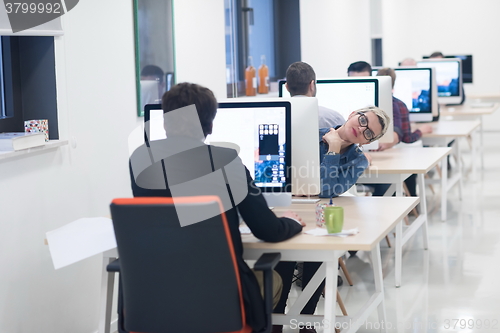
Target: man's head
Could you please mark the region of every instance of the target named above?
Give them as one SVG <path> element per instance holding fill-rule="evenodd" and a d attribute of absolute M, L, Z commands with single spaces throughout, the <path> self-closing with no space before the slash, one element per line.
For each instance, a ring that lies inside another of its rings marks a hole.
<path fill-rule="evenodd" d="M 398 66 L 404 66 L 409 67 L 416 66 L 417 64 L 416 60 L 412 58 L 406 58 L 398 64 L 400 65 Z"/>
<path fill-rule="evenodd" d="M 439 58 L 437 59 L 441 58 L 444 58 L 444 56 L 442 52 L 438 51 L 434 52 L 429 56 L 430 59 Z"/>
<path fill-rule="evenodd" d="M 158 83 L 158 91 L 159 95 L 157 96 L 161 96 L 165 89 L 164 74 L 163 70 L 159 67 L 154 65 L 147 65 L 142 69 L 141 74 L 141 80 L 150 81 L 157 81 Z"/>
<path fill-rule="evenodd" d="M 390 76 L 392 80 L 392 88 L 394 88 L 394 86 L 396 79 L 396 74 L 394 69 L 386 67 L 387 68 L 382 68 L 378 70 L 377 75 L 378 76 Z"/>
<path fill-rule="evenodd" d="M 372 74 L 372 69 L 370 64 L 364 61 L 360 61 L 350 64 L 347 71 L 348 72 L 348 76 L 371 76 Z"/>
<path fill-rule="evenodd" d="M 165 92 L 162 98 L 162 108 L 164 113 L 188 106 L 194 104 L 196 107 L 200 123 L 205 137 L 212 132 L 212 126 L 217 110 L 218 103 L 212 91 L 209 89 L 196 84 L 188 83 L 179 83 L 171 88 L 168 92 Z M 191 124 L 186 124 L 180 128 L 168 128 L 166 123 L 167 134 L 172 133 L 179 135 L 187 135 Z"/>
<path fill-rule="evenodd" d="M 342 139 L 353 144 L 358 144 L 362 145 L 377 140 L 385 134 L 390 123 L 390 118 L 382 109 L 373 106 L 360 109 L 352 112 L 343 127 L 343 135 Z"/>
<path fill-rule="evenodd" d="M 288 68 L 286 72 L 286 89 L 290 92 L 291 96 L 300 95 L 306 95 L 312 97 L 314 97 L 316 93 L 316 89 L 315 84 L 316 76 L 314 71 L 312 67 L 308 64 L 304 62 L 296 62 L 291 64 Z"/>

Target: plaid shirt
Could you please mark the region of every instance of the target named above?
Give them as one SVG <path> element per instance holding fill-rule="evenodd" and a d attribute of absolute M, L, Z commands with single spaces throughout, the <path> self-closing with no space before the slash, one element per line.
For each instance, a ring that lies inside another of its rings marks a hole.
<path fill-rule="evenodd" d="M 405 103 L 398 99 L 393 96 L 393 113 L 394 131 L 398 134 L 400 142 L 409 143 L 415 142 L 420 139 L 422 135 L 421 131 L 417 129 L 415 132 L 411 133 L 411 127 L 409 119 L 409 111 Z"/>

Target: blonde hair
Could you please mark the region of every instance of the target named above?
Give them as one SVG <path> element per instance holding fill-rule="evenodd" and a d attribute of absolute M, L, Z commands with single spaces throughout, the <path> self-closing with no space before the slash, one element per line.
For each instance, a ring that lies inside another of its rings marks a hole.
<path fill-rule="evenodd" d="M 390 122 L 390 118 L 385 111 L 375 106 L 370 106 L 354 111 L 357 112 L 364 113 L 369 112 L 373 112 L 378 118 L 381 125 L 382 129 L 381 133 L 373 138 L 371 141 L 373 141 L 377 140 L 383 136 L 386 132 L 389 126 Z"/>

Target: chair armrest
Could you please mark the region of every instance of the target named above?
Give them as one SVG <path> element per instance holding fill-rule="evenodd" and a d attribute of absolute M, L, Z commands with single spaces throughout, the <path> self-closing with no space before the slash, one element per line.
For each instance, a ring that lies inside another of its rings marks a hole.
<path fill-rule="evenodd" d="M 265 253 L 260 256 L 256 263 L 254 265 L 254 271 L 263 271 L 263 283 L 265 312 L 267 320 L 267 325 L 266 329 L 263 333 L 270 333 L 272 326 L 272 321 L 273 299 L 273 270 L 278 263 L 281 257 L 281 253 Z"/>
<path fill-rule="evenodd" d="M 111 262 L 111 263 L 107 265 L 106 270 L 109 272 L 120 272 L 120 266 L 119 259 L 115 259 L 115 260 Z"/>
<path fill-rule="evenodd" d="M 281 253 L 266 253 L 262 254 L 254 265 L 254 270 L 259 271 L 271 270 L 274 269 L 280 260 L 281 256 Z"/>

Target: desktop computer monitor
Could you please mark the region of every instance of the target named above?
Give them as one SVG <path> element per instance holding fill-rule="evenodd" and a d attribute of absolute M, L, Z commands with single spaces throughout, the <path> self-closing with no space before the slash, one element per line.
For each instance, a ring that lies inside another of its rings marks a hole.
<path fill-rule="evenodd" d="M 319 105 L 329 108 L 338 112 L 347 120 L 352 111 L 368 106 L 377 106 L 382 109 L 389 115 L 391 122 L 389 127 L 385 135 L 378 140 L 381 142 L 393 142 L 392 91 L 391 77 L 349 77 L 351 78 L 331 79 L 320 79 L 316 80 L 316 95 Z M 279 80 L 279 97 L 291 97 L 288 91 L 285 87 L 286 80 Z"/>
<path fill-rule="evenodd" d="M 417 67 L 431 67 L 435 68 L 436 76 L 438 99 L 438 104 L 461 104 L 463 96 L 461 60 L 457 58 L 428 59 L 417 62 Z"/>
<path fill-rule="evenodd" d="M 461 59 L 462 63 L 462 69 L 463 83 L 473 83 L 473 56 L 471 55 L 445 55 L 444 58 L 457 58 Z M 424 56 L 423 59 L 429 59 L 429 56 Z"/>
<path fill-rule="evenodd" d="M 320 167 L 319 154 L 318 99 L 313 97 L 275 98 L 264 98 L 246 97 L 223 101 L 219 103 L 231 103 L 278 102 L 288 101 L 291 105 L 291 138 L 293 143 L 291 146 L 291 166 L 290 170 L 292 195 L 299 196 L 314 196 L 320 194 Z"/>
<path fill-rule="evenodd" d="M 285 101 L 239 102 L 219 102 L 216 116 L 214 120 L 212 134 L 207 136 L 205 143 L 217 146 L 235 147 L 230 144 L 236 144 L 239 148 L 238 155 L 253 177 L 256 186 L 261 189 L 269 206 L 286 206 L 291 204 L 291 160 L 292 156 L 291 149 L 292 145 L 291 132 L 291 104 Z M 149 141 L 165 139 L 166 135 L 163 126 L 163 112 L 160 104 L 145 106 L 145 133 L 149 133 Z"/>
<path fill-rule="evenodd" d="M 439 113 L 437 99 L 437 89 L 435 79 L 435 73 L 434 68 L 430 67 L 426 68 L 412 67 L 399 67 L 394 69 L 396 76 L 395 84 L 393 88 L 393 96 L 399 99 L 405 103 L 410 113 L 409 120 L 413 122 L 430 122 L 437 118 Z M 372 69 L 372 75 L 376 76 L 380 67 L 376 67 Z"/>
<path fill-rule="evenodd" d="M 291 204 L 291 187 L 292 144 L 291 115 L 291 103 L 284 101 L 264 101 L 251 102 L 239 101 L 229 101 L 219 102 L 216 116 L 214 120 L 212 133 L 206 139 L 206 144 L 223 145 L 222 142 L 229 142 L 239 145 L 239 155 L 243 163 L 247 167 L 254 179 L 255 185 L 261 189 L 269 206 L 285 206 Z"/>

